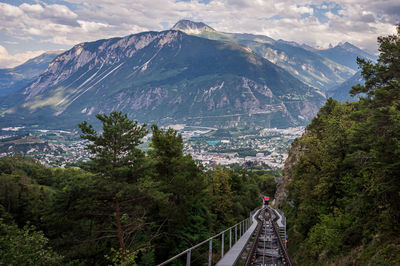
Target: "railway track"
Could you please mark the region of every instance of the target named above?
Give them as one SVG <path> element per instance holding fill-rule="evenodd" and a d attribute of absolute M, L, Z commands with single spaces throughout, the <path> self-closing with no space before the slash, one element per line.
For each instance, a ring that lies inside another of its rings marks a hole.
<path fill-rule="evenodd" d="M 285 245 L 284 244 L 279 234 L 278 225 L 277 227 L 276 220 L 278 219 L 276 211 L 268 206 L 262 209 L 257 216 L 257 220 L 258 224 L 255 232 L 255 236 L 247 256 L 245 264 L 246 266 L 251 265 L 260 265 L 264 266 L 275 265 L 293 265 L 291 261 Z"/>

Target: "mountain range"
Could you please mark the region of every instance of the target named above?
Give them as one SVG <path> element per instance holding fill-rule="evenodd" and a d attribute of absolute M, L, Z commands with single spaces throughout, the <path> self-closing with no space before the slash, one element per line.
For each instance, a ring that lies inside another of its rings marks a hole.
<path fill-rule="evenodd" d="M 116 38 L 78 44 L 71 49 L 59 55 L 48 65 L 47 69 L 28 85 L 15 88 L 12 93 L 8 90 L 3 94 L 0 113 L 1 117 L 0 126 L 21 125 L 38 125 L 43 127 L 64 128 L 75 128 L 76 124 L 84 120 L 93 120 L 94 114 L 120 110 L 127 113 L 131 118 L 143 122 L 164 124 L 179 123 L 194 125 L 224 127 L 256 125 L 266 127 L 283 127 L 303 125 L 311 120 L 325 100 L 323 92 L 354 75 L 355 70 L 293 43 L 282 41 L 275 41 L 269 37 L 249 34 L 220 33 L 205 24 L 185 20 L 179 22 L 170 30 L 159 32 L 147 32 Z"/>
<path fill-rule="evenodd" d="M 358 70 L 358 66 L 356 62 L 357 57 L 375 61 L 376 57 L 347 42 L 328 49 L 316 49 L 306 45 L 301 45 L 295 42 L 291 42 L 282 40 L 275 40 L 267 36 L 250 34 L 219 32 L 209 27 L 205 30 L 203 25 L 194 30 L 193 22 L 187 21 L 179 21 L 172 29 L 179 30 L 189 34 L 205 38 L 222 41 L 235 42 L 250 48 L 254 52 L 277 65 L 283 68 L 303 82 L 324 92 L 345 82 L 355 74 Z"/>

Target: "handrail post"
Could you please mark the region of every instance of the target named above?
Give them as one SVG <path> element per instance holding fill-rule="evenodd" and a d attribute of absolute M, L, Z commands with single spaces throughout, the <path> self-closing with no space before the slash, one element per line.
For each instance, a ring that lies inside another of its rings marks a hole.
<path fill-rule="evenodd" d="M 208 265 L 211 266 L 212 266 L 212 239 L 213 241 L 212 237 L 209 241 L 209 258 Z"/>
<path fill-rule="evenodd" d="M 232 246 L 232 228 L 230 228 L 229 231 L 229 248 L 233 247 Z"/>
<path fill-rule="evenodd" d="M 190 266 L 191 262 L 191 250 L 189 249 L 187 253 L 186 266 Z"/>
<path fill-rule="evenodd" d="M 221 248 L 221 260 L 224 255 L 224 238 L 225 232 L 222 233 Z"/>
<path fill-rule="evenodd" d="M 237 223 L 235 226 L 235 244 L 237 241 Z"/>

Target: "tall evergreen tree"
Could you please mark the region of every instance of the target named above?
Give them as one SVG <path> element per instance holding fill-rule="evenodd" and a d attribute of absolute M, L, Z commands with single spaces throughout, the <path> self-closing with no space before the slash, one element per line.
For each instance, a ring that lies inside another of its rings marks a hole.
<path fill-rule="evenodd" d="M 153 223 L 148 216 L 153 197 L 147 188 L 149 180 L 144 181 L 142 176 L 145 155 L 137 146 L 142 143 L 142 139 L 147 132 L 146 125 L 141 125 L 128 119 L 126 114 L 114 111 L 108 115 L 104 114 L 95 115 L 102 122 L 102 134 L 97 134 L 92 125 L 88 125 L 86 121 L 78 125 L 83 133 L 82 138 L 90 141 L 87 148 L 93 156 L 90 166 L 91 171 L 96 173 L 95 180 L 86 195 L 92 203 L 81 205 L 86 209 L 91 221 L 91 230 L 95 240 L 117 237 L 122 260 L 126 257 L 127 250 L 133 251 L 144 246 L 148 247 L 150 231 Z"/>
<path fill-rule="evenodd" d="M 166 130 L 159 129 L 156 125 L 152 125 L 152 132 L 151 149 L 149 152 L 149 156 L 152 160 L 156 170 L 155 178 L 160 184 L 160 190 L 168 196 L 168 200 L 160 211 L 160 215 L 166 218 L 163 238 L 159 242 L 159 252 L 161 257 L 166 258 L 175 254 L 179 251 L 195 244 L 204 239 L 208 236 L 208 226 L 210 222 L 210 216 L 206 201 L 207 197 L 206 190 L 206 185 L 203 174 L 190 155 L 184 155 L 182 151 L 184 147 L 182 137 L 177 131 L 170 128 Z"/>

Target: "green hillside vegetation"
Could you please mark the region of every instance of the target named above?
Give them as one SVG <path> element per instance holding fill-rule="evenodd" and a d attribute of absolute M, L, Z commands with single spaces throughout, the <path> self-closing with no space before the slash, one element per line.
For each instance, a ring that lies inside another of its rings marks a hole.
<path fill-rule="evenodd" d="M 191 157 L 182 153 L 183 144 L 181 135 L 172 129 L 162 130 L 153 124 L 151 128 L 153 134 L 150 148 L 146 154 L 138 148 L 148 130 L 146 126 L 130 120 L 119 112 L 113 112 L 108 115 L 96 115 L 103 127 L 100 135 L 86 122 L 81 123 L 82 137 L 92 141 L 88 148 L 94 157 L 90 163 L 77 167 L 64 169 L 44 167 L 35 160 L 18 155 L 0 159 L 0 265 L 155 265 L 247 217 L 249 212 L 260 205 L 259 193 L 274 193 L 274 178 L 264 172 L 250 172 L 240 169 L 232 170 L 219 168 L 205 172 Z M 192 257 L 198 265 L 206 258 L 201 249 L 192 253 Z"/>
<path fill-rule="evenodd" d="M 366 81 L 364 85 L 353 86 L 352 95 L 365 94 L 359 101 L 343 104 L 330 99 L 307 128 L 305 134 L 294 142 L 292 152 L 296 150 L 301 152 L 299 159 L 290 169 L 289 196 L 285 209 L 289 223 L 289 248 L 298 265 L 400 265 L 400 93 L 400 26 L 396 35 L 377 38 L 380 45 L 380 56 L 376 64 L 361 59 L 357 60 L 362 70 L 361 74 Z"/>

